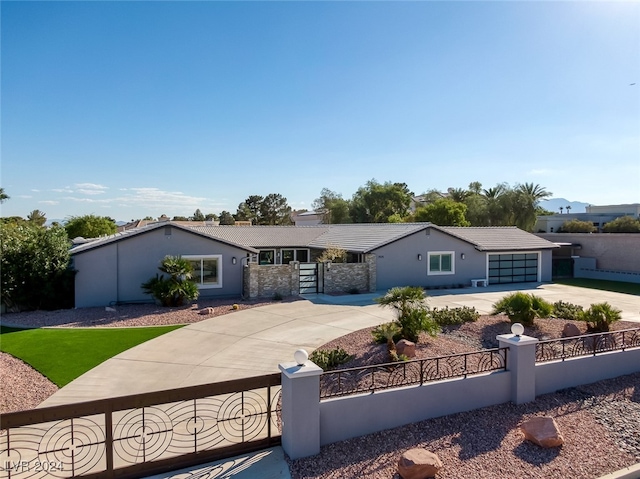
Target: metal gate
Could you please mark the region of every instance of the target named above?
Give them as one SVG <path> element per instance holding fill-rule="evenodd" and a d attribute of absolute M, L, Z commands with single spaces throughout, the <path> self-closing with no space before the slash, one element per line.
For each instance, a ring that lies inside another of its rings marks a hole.
<path fill-rule="evenodd" d="M 311 293 L 323 293 L 323 277 L 322 273 L 323 271 L 322 264 L 318 263 L 300 263 L 299 268 L 299 290 L 300 294 Z"/>

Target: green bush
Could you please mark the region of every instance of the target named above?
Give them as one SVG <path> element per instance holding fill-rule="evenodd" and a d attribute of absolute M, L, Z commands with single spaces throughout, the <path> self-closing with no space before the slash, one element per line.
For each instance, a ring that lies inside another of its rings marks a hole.
<path fill-rule="evenodd" d="M 592 222 L 584 221 L 575 219 L 568 221 L 564 222 L 558 231 L 558 232 L 569 233 L 592 233 L 597 231 L 597 229 Z"/>
<path fill-rule="evenodd" d="M 199 291 L 196 283 L 192 280 L 193 268 L 189 261 L 180 257 L 166 256 L 162 261 L 159 269 L 164 273 L 170 274 L 168 278 L 158 274 L 141 285 L 144 292 L 151 295 L 160 302 L 163 306 L 171 307 L 182 306 L 187 301 L 195 300 L 199 295 Z"/>
<path fill-rule="evenodd" d="M 465 306 L 463 307 L 452 308 L 446 307 L 443 309 L 433 308 L 431 312 L 432 317 L 438 325 L 442 326 L 449 325 L 456 325 L 468 322 L 476 322 L 480 315 L 474 307 L 469 307 Z"/>
<path fill-rule="evenodd" d="M 432 318 L 428 307 L 425 302 L 424 290 L 420 287 L 414 287 L 406 286 L 392 288 L 383 296 L 375 299 L 382 307 L 389 307 L 395 310 L 397 315 L 396 322 L 401 331 L 401 337 L 413 342 L 417 342 L 422 331 L 434 336 L 441 330 Z"/>
<path fill-rule="evenodd" d="M 605 224 L 603 227 L 603 232 L 608 233 L 640 233 L 640 219 L 636 219 L 630 216 L 623 216 Z"/>
<path fill-rule="evenodd" d="M 390 351 L 395 349 L 395 342 L 400 339 L 401 327 L 395 322 L 388 322 L 378 326 L 372 330 L 372 334 L 375 342 L 381 344 L 386 343 Z"/>
<path fill-rule="evenodd" d="M 336 348 L 332 350 L 323 350 L 319 349 L 314 351 L 309 355 L 309 359 L 322 369 L 326 371 L 333 369 L 340 365 L 352 360 L 353 356 L 348 354 L 343 348 Z"/>
<path fill-rule="evenodd" d="M 553 310 L 552 315 L 553 317 L 568 320 L 579 320 L 582 318 L 584 311 L 582 306 L 573 304 L 567 302 L 559 301 L 553 304 Z"/>
<path fill-rule="evenodd" d="M 587 322 L 587 328 L 588 332 L 606 332 L 610 330 L 610 325 L 621 319 L 621 311 L 615 308 L 606 302 L 593 304 L 583 313 L 580 319 Z"/>
<path fill-rule="evenodd" d="M 550 303 L 539 297 L 532 294 L 528 294 L 521 292 L 515 292 L 504 297 L 493 305 L 492 315 L 504 313 L 508 316 L 511 322 L 519 322 L 526 326 L 533 326 L 535 318 L 549 317 L 552 313 L 553 307 Z"/>

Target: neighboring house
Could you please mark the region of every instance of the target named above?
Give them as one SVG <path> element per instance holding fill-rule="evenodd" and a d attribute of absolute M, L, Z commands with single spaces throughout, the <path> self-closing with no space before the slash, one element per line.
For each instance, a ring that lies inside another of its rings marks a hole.
<path fill-rule="evenodd" d="M 189 225 L 169 223 L 158 223 L 76 246 L 71 251 L 76 271 L 76 307 L 99 306 L 115 303 L 151 300 L 141 291 L 140 284 L 156 274 L 161 260 L 167 255 L 179 255 L 193 260 L 199 271 L 197 277 L 213 279 L 200 282 L 201 296 L 240 296 L 248 286 L 245 280 L 245 266 L 266 268 L 286 277 L 297 271 L 298 263 L 314 263 L 326 248 L 339 248 L 347 251 L 347 263 L 356 263 L 351 270 L 342 268 L 341 285 L 346 284 L 344 276 L 367 273 L 369 290 L 383 290 L 395 286 L 412 285 L 430 287 L 469 285 L 476 279 L 488 279 L 489 284 L 551 281 L 551 249 L 558 248 L 555 244 L 514 227 L 440 227 L 427 223 L 358 224 L 305 226 L 257 226 L 249 227 Z M 337 281 L 335 275 L 327 274 L 327 278 Z"/>
<path fill-rule="evenodd" d="M 533 231 L 539 233 L 557 233 L 565 222 L 573 220 L 583 221 L 592 223 L 598 232 L 602 232 L 605 224 L 618 218 L 624 216 L 631 216 L 637 219 L 640 218 L 640 203 L 632 204 L 596 206 L 591 205 L 587 206 L 585 213 L 573 213 L 557 214 L 542 216 L 538 216 Z"/>
<path fill-rule="evenodd" d="M 302 213 L 295 212 L 292 216 L 292 220 L 295 226 L 313 226 L 322 224 L 323 220 L 323 213 L 315 211 L 300 212 Z"/>

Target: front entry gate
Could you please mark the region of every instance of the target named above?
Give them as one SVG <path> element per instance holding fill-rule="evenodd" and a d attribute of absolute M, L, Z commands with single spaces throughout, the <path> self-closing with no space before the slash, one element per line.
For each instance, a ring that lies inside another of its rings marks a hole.
<path fill-rule="evenodd" d="M 323 271 L 322 264 L 318 263 L 300 263 L 299 268 L 299 290 L 300 294 L 318 293 L 322 293 L 324 289 L 323 286 L 323 278 L 322 273 Z"/>

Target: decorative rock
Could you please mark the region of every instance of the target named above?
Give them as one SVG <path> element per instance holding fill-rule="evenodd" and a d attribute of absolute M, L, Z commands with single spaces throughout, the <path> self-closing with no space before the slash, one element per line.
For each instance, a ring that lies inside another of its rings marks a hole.
<path fill-rule="evenodd" d="M 206 307 L 208 308 L 204 308 L 201 310 L 199 312 L 200 315 L 213 315 L 215 311 L 213 307 Z"/>
<path fill-rule="evenodd" d="M 552 417 L 535 417 L 526 421 L 520 425 L 520 428 L 524 434 L 525 438 L 544 448 L 549 448 L 561 446 L 564 444 L 564 440 L 559 430 L 556 422 Z"/>
<path fill-rule="evenodd" d="M 579 336 L 582 334 L 579 329 L 575 324 L 571 323 L 567 323 L 564 327 L 562 333 L 562 337 L 572 337 Z"/>
<path fill-rule="evenodd" d="M 442 462 L 436 454 L 421 448 L 413 448 L 403 453 L 398 462 L 398 472 L 403 479 L 425 479 L 435 477 L 442 467 Z"/>
<path fill-rule="evenodd" d="M 112 307 L 105 307 L 105 311 L 108 312 L 116 312 L 116 309 Z"/>
<path fill-rule="evenodd" d="M 403 340 L 398 341 L 396 345 L 396 350 L 399 355 L 404 355 L 410 358 L 416 357 L 416 346 L 414 342 L 409 341 L 405 339 L 401 339 Z"/>

